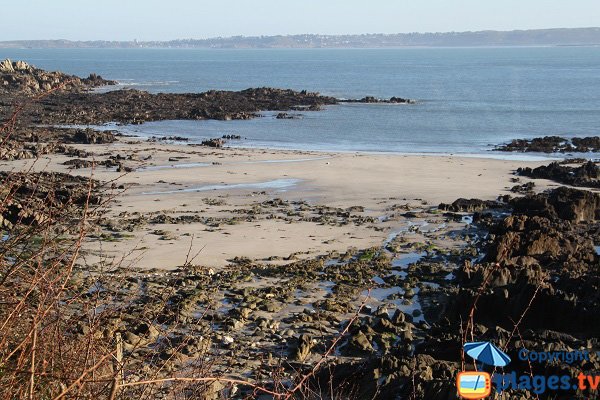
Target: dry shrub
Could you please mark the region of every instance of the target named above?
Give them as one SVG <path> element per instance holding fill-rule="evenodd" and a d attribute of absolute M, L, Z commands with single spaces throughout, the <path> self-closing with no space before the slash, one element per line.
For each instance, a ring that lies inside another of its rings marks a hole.
<path fill-rule="evenodd" d="M 33 172 L 37 165 L 34 160 L 28 170 L 20 172 L 4 172 L 0 174 L 0 226 L 2 233 L 0 248 L 0 393 L 3 398 L 60 398 L 64 396 L 86 398 L 97 396 L 110 390 L 113 373 L 114 344 L 112 338 L 105 336 L 93 297 L 74 289 L 73 278 L 82 243 L 95 216 L 104 206 L 101 189 L 94 180 L 44 172 Z M 17 111 L 3 126 L 1 147 L 11 146 L 8 138 L 13 134 L 16 119 L 22 107 L 17 107 Z"/>
<path fill-rule="evenodd" d="M 251 398 L 261 394 L 280 399 L 295 399 L 340 398 L 334 387 L 317 391 L 309 388 L 309 382 L 317 371 L 326 366 L 336 346 L 352 322 L 329 345 L 320 361 L 306 371 L 299 371 L 286 385 L 282 383 L 281 368 L 264 367 L 265 380 L 261 384 L 214 374 L 212 361 L 206 361 L 202 354 L 210 354 L 210 347 L 198 352 L 195 360 L 178 363 L 176 357 L 192 338 L 183 333 L 193 321 L 174 321 L 162 323 L 161 316 L 172 301 L 174 290 L 168 287 L 151 301 L 119 290 L 126 285 L 129 273 L 119 275 L 120 265 L 114 262 L 105 267 L 86 265 L 81 253 L 82 245 L 91 232 L 96 229 L 96 220 L 107 212 L 107 204 L 114 199 L 113 182 L 101 183 L 93 179 L 93 171 L 89 178 L 46 172 L 38 160 L 32 160 L 22 171 L 0 171 L 0 399 L 152 399 L 157 397 L 175 399 L 220 398 L 234 396 L 239 387 L 244 387 Z M 154 340 L 125 345 L 121 337 L 132 328 L 124 321 L 123 315 L 135 316 L 139 325 L 161 329 Z M 17 106 L 0 130 L 0 154 L 9 149 L 17 126 L 17 119 L 26 104 Z M 56 89 L 30 100 L 35 102 Z"/>

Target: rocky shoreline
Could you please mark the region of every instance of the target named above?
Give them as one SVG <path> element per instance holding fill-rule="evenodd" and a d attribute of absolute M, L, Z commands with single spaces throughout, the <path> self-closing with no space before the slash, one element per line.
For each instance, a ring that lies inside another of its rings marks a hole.
<path fill-rule="evenodd" d="M 589 152 L 596 153 L 600 152 L 600 137 L 594 136 L 580 138 L 576 137 L 569 139 L 557 136 L 547 136 L 531 139 L 516 139 L 507 144 L 494 147 L 494 151 L 513 152 L 528 152 L 551 153 L 587 153 Z"/>
<path fill-rule="evenodd" d="M 583 162 L 578 166 L 573 166 L 573 164 L 577 165 L 576 161 L 569 160 L 565 162 L 572 165 L 566 165 L 556 162 L 551 163 L 548 165 L 535 168 L 519 168 L 516 174 L 535 179 L 548 179 L 563 184 L 579 187 L 596 188 L 600 188 L 600 168 L 592 161 Z"/>
<path fill-rule="evenodd" d="M 78 291 L 101 286 L 100 301 L 108 301 L 117 317 L 104 334 L 121 333 L 130 363 L 126 379 L 134 381 L 153 369 L 141 360 L 155 359 L 155 365 L 168 371 L 182 369 L 190 360 L 212 359 L 213 373 L 246 378 L 276 390 L 268 378 L 271 369 L 280 364 L 283 379 L 292 379 L 297 371 L 308 370 L 337 339 L 340 331 L 348 330 L 336 346 L 335 355 L 308 385 L 314 388 L 331 381 L 338 391 L 361 398 L 387 398 L 394 395 L 431 399 L 452 399 L 456 390 L 452 379 L 462 369 L 460 360 L 463 326 L 477 297 L 478 305 L 472 322 L 474 337 L 499 343 L 516 361 L 516 354 L 522 346 L 540 351 L 582 349 L 597 350 L 600 325 L 588 316 L 600 307 L 599 256 L 593 245 L 600 242 L 600 195 L 561 187 L 550 192 L 491 203 L 459 200 L 441 215 L 438 210 L 450 207 L 411 208 L 402 215 L 411 215 L 406 232 L 395 235 L 381 247 L 335 253 L 313 259 L 286 262 L 278 267 L 240 257 L 220 272 L 198 266 L 185 266 L 169 272 L 121 268 L 104 275 L 94 274 L 77 282 Z M 511 368 L 518 373 L 544 374 L 550 368 L 560 374 L 594 373 L 600 366 L 597 360 L 585 365 L 536 364 L 531 371 L 526 363 L 515 362 Z M 461 234 L 443 246 L 438 241 L 457 229 Z M 240 395 L 252 395 L 252 391 L 239 387 Z M 533 395 L 522 391 L 509 398 Z M 272 207 L 289 207 L 284 203 L 272 203 Z M 519 333 L 514 333 L 517 320 Z"/>
<path fill-rule="evenodd" d="M 504 174 L 507 185 L 497 198 L 459 198 L 440 203 L 403 195 L 406 186 L 382 174 L 425 169 L 420 158 L 397 167 L 384 155 L 365 165 L 366 156 L 295 153 L 278 159 L 264 150 L 221 149 L 224 140 L 237 140 L 226 134 L 199 147 L 167 145 L 159 139 L 143 143 L 129 142 L 117 132 L 37 126 L 61 124 L 137 123 L 165 119 L 249 119 L 266 110 L 278 111 L 280 120 L 299 116 L 293 112 L 308 112 L 342 101 L 315 93 L 261 87 L 237 92 L 214 91 L 197 94 L 153 94 L 132 89 L 101 93 L 89 92 L 90 88 L 114 83 L 92 75 L 87 81 L 41 71 L 22 63 L 0 63 L 2 73 L 22 77 L 3 85 L 13 92 L 0 94 L 3 107 L 46 89 L 46 80 L 65 87 L 31 105 L 0 148 L 3 204 L 0 210 L 5 271 L 50 237 L 67 244 L 80 240 L 83 244 L 78 262 L 60 266 L 73 271 L 65 281 L 66 292 L 59 302 L 64 319 L 61 341 L 78 344 L 96 341 L 120 354 L 107 370 L 119 370 L 123 398 L 139 398 L 147 388 L 155 398 L 174 398 L 175 385 L 135 386 L 146 379 L 217 377 L 199 384 L 188 384 L 180 393 L 201 398 L 277 398 L 273 393 L 287 395 L 300 382 L 303 392 L 338 398 L 404 398 L 443 400 L 456 398 L 456 373 L 472 367 L 461 352 L 464 341 L 489 340 L 512 356 L 511 371 L 526 375 L 595 373 L 600 367 L 597 357 L 584 364 L 537 363 L 533 366 L 518 360 L 517 353 L 523 347 L 540 351 L 600 350 L 600 320 L 593 317 L 600 308 L 600 194 L 563 186 L 547 189 L 539 179 L 597 189 L 598 168 L 593 162 L 528 166 L 516 171 L 520 178 Z M 420 191 L 441 185 L 441 191 L 471 179 L 479 194 L 484 190 L 476 181 L 492 163 L 451 179 L 452 157 L 441 160 L 435 181 L 416 182 Z M 150 269 L 141 255 L 160 245 L 178 249 L 183 261 Z M 220 267 L 205 265 L 204 247 L 194 248 L 195 237 L 232 256 Z M 562 138 L 511 144 L 511 150 L 568 149 Z M 29 288 L 18 286 L 30 272 L 8 279 L 10 290 L 1 292 L 3 301 L 18 303 Z M 281 191 L 275 183 L 298 184 L 303 163 L 308 163 L 304 180 L 314 185 L 295 197 L 288 185 Z M 351 176 L 352 182 L 328 202 L 316 195 Z M 508 399 L 553 398 L 553 394 L 521 390 L 504 393 Z M 302 249 L 283 255 L 278 246 L 303 239 Z M 381 100 L 367 97 L 346 102 L 381 103 L 413 103 L 406 99 Z M 360 203 L 348 195 L 379 179 L 381 185 L 364 189 Z M 595 150 L 595 140 L 573 141 L 568 146 Z M 258 246 L 271 254 L 253 258 L 243 251 Z M 569 398 L 591 398 L 591 391 L 568 392 Z M 352 165 L 363 171 L 375 170 L 375 175 L 360 177 Z M 36 287 L 33 309 L 46 289 Z M 60 262 L 63 252 L 43 260 Z M 34 169 L 42 156 L 46 165 L 42 170 Z M 317 186 L 318 176 L 332 175 Z M 120 252 L 111 259 L 107 249 Z M 21 236 L 34 231 L 26 243 Z M 128 264 L 126 253 L 136 253 Z M 2 108 L 4 121 L 11 115 Z"/>
<path fill-rule="evenodd" d="M 90 93 L 89 90 L 100 86 L 117 85 L 117 81 L 108 81 L 94 74 L 85 79 L 63 74 L 59 72 L 47 72 L 33 67 L 22 61 L 13 62 L 5 59 L 0 65 L 0 103 L 5 103 L 19 94 L 23 96 L 42 93 L 53 88 L 60 88 L 61 90 L 43 97 L 31 105 L 30 109 L 25 111 L 23 118 L 31 123 L 52 125 L 69 124 L 99 125 L 110 122 L 116 122 L 124 124 L 138 124 L 149 121 L 170 120 L 241 120 L 259 117 L 261 111 L 320 111 L 324 106 L 342 103 L 393 103 L 414 104 L 413 100 L 396 97 L 386 100 L 368 96 L 358 100 L 348 99 L 342 100 L 312 92 L 269 88 L 252 88 L 236 92 L 211 90 L 203 93 L 192 93 L 176 94 L 162 93 L 154 94 L 139 90 L 115 90 L 99 93 Z M 281 119 L 286 116 L 282 112 Z"/>
<path fill-rule="evenodd" d="M 13 61 L 6 59 L 0 63 L 0 95 L 33 95 L 42 93 L 59 88 L 66 91 L 84 91 L 103 86 L 110 85 L 117 85 L 116 81 L 105 80 L 100 76 L 92 73 L 87 78 L 83 78 L 58 72 L 49 72 L 30 65 L 24 61 Z"/>

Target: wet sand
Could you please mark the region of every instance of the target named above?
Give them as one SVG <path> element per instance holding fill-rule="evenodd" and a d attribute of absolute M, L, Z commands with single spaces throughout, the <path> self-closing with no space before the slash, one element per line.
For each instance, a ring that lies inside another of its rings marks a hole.
<path fill-rule="evenodd" d="M 364 248 L 381 245 L 391 231 L 398 228 L 398 219 L 388 220 L 403 205 L 407 209 L 426 208 L 461 197 L 491 199 L 510 192 L 512 173 L 517 167 L 542 165 L 543 161 L 515 161 L 468 157 L 314 152 L 231 148 L 217 149 L 202 147 L 142 142 L 122 139 L 117 143 L 106 145 L 75 145 L 93 154 L 98 162 L 118 154 L 124 159 L 122 163 L 134 171 L 123 173 L 102 166 L 70 170 L 61 163 L 73 158 L 54 154 L 37 160 L 33 168 L 90 176 L 105 181 L 114 180 L 128 188 L 114 202 L 105 217 L 116 222 L 141 217 L 144 221 L 133 229 L 114 236 L 114 240 L 89 240 L 85 247 L 87 262 L 119 262 L 125 255 L 125 261 L 147 268 L 173 268 L 184 263 L 192 246 L 192 254 L 202 250 L 194 263 L 219 268 L 238 257 L 274 262 L 317 255 L 333 251 L 345 251 L 350 247 Z M 193 223 L 145 223 L 155 217 L 197 216 Z M 32 165 L 31 161 L 2 162 L 2 170 Z M 553 183 L 536 180 L 536 190 L 543 190 Z M 283 205 L 264 204 L 275 198 L 282 199 Z"/>

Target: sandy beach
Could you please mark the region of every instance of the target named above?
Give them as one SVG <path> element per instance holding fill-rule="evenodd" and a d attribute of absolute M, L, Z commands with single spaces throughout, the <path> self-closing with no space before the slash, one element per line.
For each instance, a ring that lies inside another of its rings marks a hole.
<path fill-rule="evenodd" d="M 117 143 L 101 145 L 75 145 L 94 154 L 97 162 L 118 155 L 132 172 L 120 172 L 104 167 L 72 169 L 62 164 L 70 158 L 60 155 L 46 156 L 36 161 L 18 161 L 2 164 L 2 169 L 30 167 L 87 176 L 125 186 L 126 190 L 116 198 L 105 217 L 116 221 L 139 215 L 148 217 L 194 215 L 216 220 L 212 227 L 198 222 L 143 225 L 114 240 L 89 240 L 85 247 L 86 262 L 123 263 L 133 262 L 144 268 L 172 269 L 184 263 L 191 247 L 194 254 L 201 250 L 195 262 L 212 267 L 222 267 L 236 257 L 246 257 L 252 260 L 276 262 L 318 255 L 333 251 L 344 252 L 350 247 L 364 248 L 381 245 L 390 232 L 406 223 L 403 217 L 390 218 L 399 205 L 408 205 L 412 209 L 426 208 L 461 198 L 495 199 L 498 195 L 510 193 L 514 171 L 519 167 L 541 165 L 539 161 L 513 161 L 471 157 L 350 153 L 340 153 L 228 148 L 215 149 L 197 146 L 156 143 L 121 138 Z M 289 211 L 261 207 L 261 203 L 274 199 L 306 204 L 298 217 L 289 217 Z M 322 210 L 350 210 L 353 217 L 366 219 L 357 224 L 340 217 L 339 223 L 324 223 L 316 217 L 324 215 Z M 554 184 L 536 179 L 536 190 L 542 190 Z"/>
<path fill-rule="evenodd" d="M 583 130 L 596 126 L 589 103 L 569 102 L 569 93 L 579 99 L 584 91 L 551 87 L 561 100 L 554 100 L 546 86 L 561 65 L 571 68 L 574 82 L 587 82 L 580 65 L 538 63 L 547 72 L 516 74 L 524 64 L 518 56 L 482 48 L 485 66 L 458 67 L 458 80 L 440 73 L 459 58 L 446 54 L 435 64 L 418 59 L 408 63 L 426 84 L 417 84 L 385 57 L 374 83 L 364 69 L 375 56 L 356 50 L 360 63 L 323 60 L 318 77 L 301 79 L 327 91 L 326 70 L 350 92 L 365 78 L 363 93 L 337 98 L 311 91 L 263 87 L 228 90 L 232 76 L 243 80 L 256 64 L 236 55 L 224 64 L 195 53 L 196 68 L 174 59 L 163 65 L 157 58 L 144 63 L 122 60 L 129 51 L 109 61 L 149 82 L 155 70 L 163 81 L 182 68 L 181 82 L 146 91 L 92 74 L 85 78 L 37 68 L 24 61 L 0 61 L 0 178 L 0 321 L 0 391 L 4 398 L 213 399 L 230 398 L 285 399 L 456 399 L 462 371 L 512 372 L 512 382 L 546 377 L 548 371 L 574 383 L 583 374 L 597 378 L 600 358 L 581 364 L 525 363 L 520 352 L 599 351 L 600 320 L 589 317 L 600 309 L 600 137 Z M 220 76 L 223 65 L 238 65 L 244 72 L 228 74 L 224 90 L 194 90 L 212 66 Z M 492 52 L 505 75 L 523 82 L 544 82 L 544 90 L 531 98 L 509 79 L 489 80 Z M 273 62 L 260 51 L 265 77 L 277 70 L 288 87 L 290 64 Z M 506 393 L 511 398 L 530 398 L 538 392 L 519 387 Z M 572 398 L 592 398 L 586 388 L 573 386 Z M 395 94 L 411 94 L 410 88 L 424 91 L 413 100 Z M 427 91 L 438 78 L 443 92 Z M 345 75 L 341 66 L 350 66 L 356 75 Z M 299 70 L 312 70 L 302 57 Z M 463 82 L 474 71 L 474 83 Z M 404 66 L 406 55 L 395 54 Z M 549 392 L 540 399 L 557 397 Z"/>

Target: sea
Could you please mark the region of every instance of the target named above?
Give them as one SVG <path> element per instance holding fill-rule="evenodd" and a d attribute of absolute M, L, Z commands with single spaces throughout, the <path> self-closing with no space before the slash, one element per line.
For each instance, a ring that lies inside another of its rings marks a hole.
<path fill-rule="evenodd" d="M 346 99 L 368 96 L 387 98 L 394 96 L 417 100 L 415 104 L 344 104 L 329 106 L 319 112 L 302 112 L 301 119 L 277 120 L 272 112 L 262 112 L 263 117 L 248 121 L 162 121 L 133 126 L 104 126 L 140 136 L 183 136 L 195 141 L 226 135 L 240 135 L 242 140 L 230 142 L 231 146 L 325 151 L 436 154 L 457 154 L 482 157 L 521 158 L 525 155 L 509 155 L 493 151 L 494 146 L 514 139 L 553 135 L 568 137 L 600 135 L 600 47 L 499 47 L 491 48 L 315 49 L 0 49 L 0 59 L 24 60 L 40 68 L 86 76 L 93 72 L 118 81 L 119 85 L 109 90 L 134 88 L 156 93 L 200 92 L 210 90 L 239 90 L 251 87 L 272 87 L 311 91 Z M 531 158 L 545 155 L 526 155 Z"/>

